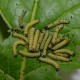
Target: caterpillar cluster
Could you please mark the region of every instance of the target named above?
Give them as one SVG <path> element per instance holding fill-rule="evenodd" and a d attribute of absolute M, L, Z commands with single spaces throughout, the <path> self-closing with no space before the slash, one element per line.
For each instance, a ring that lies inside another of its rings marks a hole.
<path fill-rule="evenodd" d="M 23 56 L 29 57 L 31 58 L 38 57 L 40 61 L 47 63 L 53 66 L 54 66 L 57 71 L 60 69 L 59 64 L 56 62 L 59 61 L 70 62 L 71 60 L 70 61 L 70 56 L 74 56 L 75 55 L 73 51 L 63 48 L 63 46 L 64 46 L 69 43 L 70 39 L 66 37 L 60 36 L 58 35 L 60 30 L 65 26 L 63 24 L 69 23 L 69 21 L 67 20 L 58 20 L 51 23 L 45 27 L 43 28 L 45 29 L 39 30 L 34 27 L 33 26 L 39 22 L 38 18 L 37 20 L 34 20 L 28 23 L 24 28 L 24 29 L 21 30 L 21 27 L 20 30 L 18 29 L 21 33 L 18 33 L 18 31 L 14 29 L 12 32 L 12 34 L 15 38 L 16 37 L 20 39 L 14 43 L 13 46 L 13 52 L 14 56 L 17 56 L 19 54 Z M 20 45 L 21 45 L 25 46 L 28 50 L 28 52 L 26 52 L 23 50 L 19 50 L 16 48 Z M 55 28 L 54 32 L 51 32 L 48 30 L 52 28 L 56 26 L 56 30 Z"/>

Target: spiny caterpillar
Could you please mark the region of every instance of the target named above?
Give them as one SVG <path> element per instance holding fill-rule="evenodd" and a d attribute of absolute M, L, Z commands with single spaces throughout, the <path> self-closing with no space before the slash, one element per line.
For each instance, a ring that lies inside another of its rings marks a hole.
<path fill-rule="evenodd" d="M 18 31 L 16 31 L 16 30 L 12 32 L 13 36 L 19 38 L 20 40 L 21 41 L 16 41 L 13 46 L 13 52 L 15 57 L 17 54 L 18 53 L 23 56 L 31 58 L 35 58 L 35 57 L 39 58 L 40 61 L 47 63 L 53 66 L 54 66 L 57 71 L 60 69 L 59 64 L 58 65 L 57 61 L 63 61 L 67 62 L 71 61 L 70 56 L 74 56 L 75 54 L 74 55 L 73 51 L 67 49 L 61 48 L 64 46 L 69 43 L 69 39 L 67 38 L 62 37 L 58 36 L 59 32 L 63 27 L 63 24 L 68 23 L 70 22 L 67 20 L 58 20 L 53 23 L 49 24 L 47 28 L 48 28 L 48 29 L 53 27 L 57 25 L 58 25 L 54 31 L 54 33 L 50 34 L 52 33 L 48 30 L 44 29 L 41 30 L 43 31 L 39 30 L 38 30 L 32 26 L 36 25 L 35 24 L 39 22 L 38 18 L 37 20 L 34 20 L 34 17 L 32 21 L 31 19 L 31 23 L 30 21 L 24 28 L 23 30 L 22 28 L 23 32 L 24 33 L 18 33 Z M 19 50 L 17 49 L 18 45 L 24 45 L 26 49 L 27 47 L 28 51 L 29 52 L 25 52 L 24 50 Z M 20 27 L 19 29 L 21 29 Z"/>
<path fill-rule="evenodd" d="M 67 20 L 57 20 L 53 22 L 46 26 L 45 25 L 45 29 L 49 29 L 54 27 L 60 24 L 65 24 L 70 23 L 70 21 L 66 19 Z"/>
<path fill-rule="evenodd" d="M 27 36 L 28 34 L 29 29 L 32 27 L 34 27 L 32 26 L 36 24 L 40 21 L 38 20 L 34 20 L 32 21 L 25 26 L 24 31 L 24 35 Z"/>

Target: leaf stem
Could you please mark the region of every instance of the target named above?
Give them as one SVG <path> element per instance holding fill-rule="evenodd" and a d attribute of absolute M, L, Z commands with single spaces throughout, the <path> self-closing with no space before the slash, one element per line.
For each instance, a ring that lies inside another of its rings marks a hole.
<path fill-rule="evenodd" d="M 20 80 L 24 80 L 24 72 L 26 61 L 26 57 L 24 55 L 22 62 L 20 73 Z M 37 4 L 39 0 L 35 0 L 35 1 L 32 14 L 31 19 L 32 22 L 35 18 L 36 13 L 37 9 Z M 24 51 L 26 51 L 26 47 L 25 46 Z"/>

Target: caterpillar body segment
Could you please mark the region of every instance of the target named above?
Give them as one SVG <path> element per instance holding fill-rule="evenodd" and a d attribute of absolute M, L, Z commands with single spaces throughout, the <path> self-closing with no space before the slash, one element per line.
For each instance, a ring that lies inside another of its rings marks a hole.
<path fill-rule="evenodd" d="M 66 24 L 70 23 L 70 21 L 66 19 L 64 20 L 57 20 L 53 22 L 46 26 L 45 25 L 45 29 L 49 29 L 54 27 L 60 24 Z"/>
<path fill-rule="evenodd" d="M 55 67 L 55 68 L 57 72 L 60 68 L 58 63 L 51 59 L 46 57 L 45 58 L 41 57 L 38 59 L 43 62 L 47 63 Z"/>
<path fill-rule="evenodd" d="M 26 45 L 26 41 L 25 43 L 23 40 L 20 40 L 16 41 L 13 45 L 13 55 L 16 56 L 17 56 L 18 53 L 17 48 L 19 45 Z"/>
<path fill-rule="evenodd" d="M 70 39 L 66 38 L 68 39 L 65 39 L 61 42 L 55 45 L 55 46 L 51 49 L 56 50 L 62 47 L 68 43 L 69 43 Z"/>
<path fill-rule="evenodd" d="M 52 36 L 49 36 L 44 45 L 43 52 L 42 51 L 42 56 L 46 56 L 47 49 L 50 42 L 52 38 Z"/>
<path fill-rule="evenodd" d="M 68 49 L 59 49 L 52 52 L 55 53 L 65 53 L 69 55 L 75 56 L 75 53 Z"/>
<path fill-rule="evenodd" d="M 25 41 L 26 43 L 27 45 L 28 43 L 28 38 L 21 34 L 16 33 L 18 32 L 13 32 L 12 36 L 13 34 L 13 36 Z"/>
<path fill-rule="evenodd" d="M 37 46 L 36 51 L 40 50 L 39 49 L 44 36 L 44 33 L 43 32 L 41 33 L 40 34 Z"/>
<path fill-rule="evenodd" d="M 41 31 L 37 30 L 35 32 L 33 43 L 33 51 L 35 51 L 36 50 L 39 37 L 40 32 Z"/>
<path fill-rule="evenodd" d="M 33 57 L 31 58 L 38 57 L 40 56 L 40 53 L 31 53 L 27 52 L 29 53 L 22 51 L 24 50 L 20 50 L 19 53 L 20 54 L 23 56 L 28 57 Z"/>
<path fill-rule="evenodd" d="M 29 40 L 29 51 L 32 51 L 33 42 L 34 38 L 35 28 L 31 28 L 29 32 L 28 38 L 29 38 L 28 42 Z"/>
<path fill-rule="evenodd" d="M 26 35 L 27 37 L 29 29 L 32 27 L 34 27 L 32 26 L 36 24 L 40 21 L 38 20 L 34 20 L 32 21 L 25 26 L 24 31 L 24 35 Z"/>
<path fill-rule="evenodd" d="M 46 30 L 44 36 L 44 37 L 41 44 L 40 49 L 42 51 L 45 43 L 49 35 L 49 30 Z"/>
<path fill-rule="evenodd" d="M 63 24 L 62 24 L 58 26 L 57 27 L 54 32 L 53 37 L 51 42 L 52 46 L 55 44 L 58 37 L 58 35 L 59 31 L 63 28 Z"/>
<path fill-rule="evenodd" d="M 66 58 L 61 56 L 55 55 L 51 53 L 46 54 L 51 58 L 55 60 L 64 61 L 68 62 L 72 60 L 68 59 L 70 58 Z"/>

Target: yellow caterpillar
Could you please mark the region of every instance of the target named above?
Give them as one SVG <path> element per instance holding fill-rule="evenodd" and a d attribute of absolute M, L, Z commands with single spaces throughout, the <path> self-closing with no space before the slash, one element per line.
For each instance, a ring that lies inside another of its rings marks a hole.
<path fill-rule="evenodd" d="M 46 57 L 44 56 L 46 56 L 47 49 L 50 42 L 52 38 L 52 36 L 49 36 L 44 45 L 43 52 L 42 51 L 42 56 Z"/>
<path fill-rule="evenodd" d="M 23 39 L 26 43 L 27 45 L 28 41 L 28 37 L 27 39 L 24 35 L 16 33 L 17 32 L 13 32 L 13 36 L 21 39 L 22 41 Z"/>
<path fill-rule="evenodd" d="M 35 32 L 33 43 L 33 51 L 35 51 L 37 47 L 38 40 L 40 32 L 41 31 L 37 30 Z"/>
<path fill-rule="evenodd" d="M 55 50 L 60 48 L 67 44 L 67 43 L 71 40 L 67 38 L 65 39 L 61 42 L 55 45 L 52 49 Z"/>
<path fill-rule="evenodd" d="M 46 57 L 47 58 L 40 57 L 39 60 L 43 62 L 47 63 L 55 67 L 56 68 L 56 72 L 57 71 L 60 69 L 59 64 L 55 62 L 55 61 L 51 59 Z"/>
<path fill-rule="evenodd" d="M 76 54 L 71 51 L 67 49 L 59 49 L 52 52 L 57 53 L 65 53 L 70 55 L 75 56 L 75 55 Z"/>
<path fill-rule="evenodd" d="M 29 40 L 29 51 L 32 51 L 33 42 L 34 38 L 35 28 L 31 28 L 29 32 L 29 37 L 28 35 L 29 39 L 28 42 Z"/>
<path fill-rule="evenodd" d="M 54 32 L 53 37 L 51 43 L 53 47 L 55 43 L 56 45 L 56 39 L 57 41 L 59 31 L 63 28 L 63 24 L 62 24 L 58 26 L 57 27 Z"/>
<path fill-rule="evenodd" d="M 41 34 L 40 32 L 40 34 L 37 46 L 36 51 L 38 51 L 40 47 L 41 42 L 42 42 L 44 35 L 43 31 Z"/>
<path fill-rule="evenodd" d="M 64 61 L 72 61 L 68 58 L 66 58 L 61 56 L 55 55 L 51 53 L 46 54 L 51 58 L 55 60 Z"/>
<path fill-rule="evenodd" d="M 65 24 L 70 23 L 70 21 L 66 19 L 64 20 L 57 20 L 53 22 L 46 26 L 45 25 L 45 29 L 49 29 L 54 27 L 60 24 Z"/>
<path fill-rule="evenodd" d="M 32 26 L 36 24 L 40 21 L 38 20 L 34 20 L 32 21 L 25 26 L 24 31 L 24 35 L 26 35 L 27 37 L 29 29 L 32 27 L 34 27 Z"/>
<path fill-rule="evenodd" d="M 17 47 L 20 45 L 26 45 L 26 43 L 24 41 L 20 40 L 16 41 L 13 45 L 13 52 L 14 56 L 17 56 L 18 51 L 17 53 Z"/>
<path fill-rule="evenodd" d="M 66 57 L 71 57 L 69 55 L 64 53 L 65 54 L 61 53 L 56 53 L 54 54 L 59 56 Z"/>
<path fill-rule="evenodd" d="M 19 53 L 20 54 L 23 56 L 28 57 L 39 57 L 40 55 L 40 53 L 31 53 L 27 52 L 29 53 L 22 51 L 24 50 L 20 50 Z"/>
<path fill-rule="evenodd" d="M 45 43 L 47 39 L 49 34 L 49 30 L 46 30 L 44 36 L 43 40 L 41 44 L 40 49 L 42 51 Z"/>

